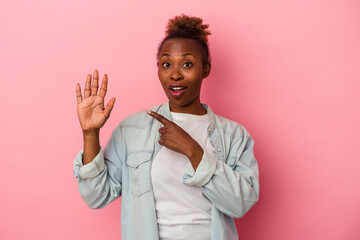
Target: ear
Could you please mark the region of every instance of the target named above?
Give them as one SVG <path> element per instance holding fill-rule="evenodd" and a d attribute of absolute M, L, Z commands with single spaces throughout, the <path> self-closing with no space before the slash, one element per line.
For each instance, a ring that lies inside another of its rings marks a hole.
<path fill-rule="evenodd" d="M 211 71 L 211 63 L 209 62 L 204 66 L 203 75 L 203 79 L 204 79 L 209 76 L 209 75 Z"/>

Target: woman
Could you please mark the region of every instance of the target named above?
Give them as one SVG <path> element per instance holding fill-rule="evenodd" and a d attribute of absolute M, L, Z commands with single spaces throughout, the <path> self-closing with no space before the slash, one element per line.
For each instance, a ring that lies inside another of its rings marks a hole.
<path fill-rule="evenodd" d="M 209 106 L 200 103 L 200 92 L 202 80 L 209 75 L 211 68 L 207 37 L 210 33 L 207 29 L 208 25 L 202 24 L 202 19 L 181 15 L 170 20 L 167 26 L 166 36 L 160 44 L 157 55 L 158 65 L 158 76 L 169 101 L 150 110 L 136 113 L 128 117 L 117 126 L 103 151 L 99 144 L 99 131 L 109 116 L 115 101 L 113 97 L 104 108 L 104 99 L 107 89 L 107 76 L 104 75 L 100 90 L 98 90 L 98 71 L 94 71 L 94 76 L 87 75 L 83 99 L 79 83 L 76 89 L 78 104 L 78 114 L 84 137 L 84 148 L 74 160 L 74 173 L 79 179 L 78 184 L 81 195 L 90 208 L 101 208 L 121 196 L 122 200 L 121 222 L 123 239 L 238 239 L 236 228 L 233 219 L 241 217 L 255 204 L 259 195 L 258 166 L 253 154 L 254 141 L 243 126 L 213 113 Z"/>

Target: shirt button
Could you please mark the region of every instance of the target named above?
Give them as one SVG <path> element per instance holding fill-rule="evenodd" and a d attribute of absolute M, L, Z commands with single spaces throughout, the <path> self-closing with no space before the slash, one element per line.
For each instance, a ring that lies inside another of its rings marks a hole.
<path fill-rule="evenodd" d="M 137 162 L 134 164 L 136 168 L 138 166 L 138 162 Z"/>
<path fill-rule="evenodd" d="M 207 130 L 210 132 L 211 130 L 210 126 Z"/>
<path fill-rule="evenodd" d="M 221 148 L 218 148 L 217 151 L 220 152 L 221 150 Z"/>

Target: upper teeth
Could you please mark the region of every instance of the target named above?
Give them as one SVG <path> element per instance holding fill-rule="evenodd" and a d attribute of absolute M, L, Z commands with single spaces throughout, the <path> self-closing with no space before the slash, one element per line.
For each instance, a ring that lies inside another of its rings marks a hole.
<path fill-rule="evenodd" d="M 175 91 L 181 90 L 185 88 L 186 87 L 172 87 L 171 89 Z"/>

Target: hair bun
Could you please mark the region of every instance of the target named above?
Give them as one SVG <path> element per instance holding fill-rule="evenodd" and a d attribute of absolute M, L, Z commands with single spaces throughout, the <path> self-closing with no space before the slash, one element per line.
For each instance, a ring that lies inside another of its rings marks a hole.
<path fill-rule="evenodd" d="M 208 38 L 207 36 L 211 34 L 209 30 L 207 30 L 209 26 L 208 24 L 202 24 L 203 20 L 201 18 L 195 17 L 191 17 L 184 14 L 179 15 L 169 20 L 168 24 L 166 28 L 166 35 L 170 36 L 175 34 L 179 34 L 180 33 L 186 36 L 187 35 L 197 38 L 202 41 L 206 43 L 208 42 Z"/>

